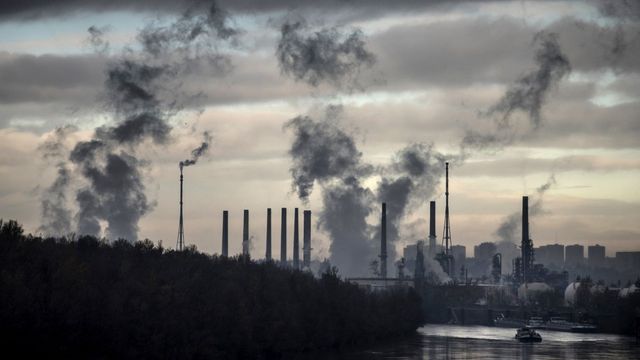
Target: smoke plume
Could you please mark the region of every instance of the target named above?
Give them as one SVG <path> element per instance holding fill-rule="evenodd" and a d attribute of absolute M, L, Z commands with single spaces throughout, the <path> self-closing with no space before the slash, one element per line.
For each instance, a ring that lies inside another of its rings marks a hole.
<path fill-rule="evenodd" d="M 349 177 L 358 177 L 370 173 L 371 167 L 362 163 L 362 153 L 358 150 L 352 135 L 346 132 L 340 127 L 339 118 L 342 108 L 338 106 L 328 106 L 324 120 L 317 121 L 308 116 L 299 116 L 287 122 L 285 128 L 293 131 L 294 140 L 289 151 L 293 163 L 290 170 L 293 180 L 292 186 L 300 199 L 306 202 L 313 189 L 314 182 L 324 183 L 337 178 L 342 179 Z"/>
<path fill-rule="evenodd" d="M 180 168 L 187 166 L 195 165 L 200 157 L 204 155 L 208 152 L 212 138 L 209 133 L 205 131 L 203 134 L 204 139 L 200 146 L 192 150 L 190 158 L 182 161 L 181 160 L 179 164 Z"/>
<path fill-rule="evenodd" d="M 340 88 L 346 85 L 348 87 L 357 86 L 357 77 L 362 67 L 371 67 L 375 61 L 375 56 L 366 49 L 363 33 L 357 29 L 345 34 L 338 28 L 326 28 L 312 32 L 304 22 L 286 22 L 281 27 L 281 34 L 276 53 L 282 73 L 291 76 L 297 81 L 302 81 L 316 88 L 321 82 L 326 82 Z"/>
<path fill-rule="evenodd" d="M 521 212 L 517 212 L 509 215 L 499 226 L 495 233 L 500 238 L 499 242 L 507 242 L 516 243 L 521 229 Z M 547 181 L 547 182 L 536 189 L 536 196 L 530 204 L 529 207 L 529 217 L 535 217 L 543 213 L 543 199 L 545 194 L 552 186 L 556 184 L 555 175 L 552 174 Z"/>
<path fill-rule="evenodd" d="M 366 219 L 371 212 L 374 197 L 371 191 L 362 186 L 360 179 L 369 175 L 372 170 L 371 166 L 362 162 L 362 154 L 357 148 L 353 136 L 339 126 L 341 107 L 330 106 L 322 120 L 316 120 L 308 116 L 299 116 L 289 121 L 284 128 L 293 131 L 294 140 L 289 151 L 292 161 L 292 169 L 293 187 L 301 200 L 307 201 L 316 180 L 322 187 L 323 209 L 320 213 L 319 225 L 329 234 L 331 241 L 331 263 L 339 267 L 344 274 L 353 275 L 364 275 L 373 253 L 370 234 Z"/>
<path fill-rule="evenodd" d="M 444 175 L 446 162 L 449 161 L 453 164 L 463 160 L 460 156 L 445 155 L 437 151 L 430 145 L 417 143 L 409 145 L 395 154 L 393 161 L 386 171 L 378 185 L 377 192 L 377 201 L 387 203 L 387 240 L 392 245 L 388 247 L 388 255 L 390 259 L 396 259 L 395 245 L 399 238 L 400 226 L 406 215 L 413 209 L 433 197 L 435 191 Z M 380 238 L 379 228 L 373 238 Z"/>
<path fill-rule="evenodd" d="M 410 210 L 432 196 L 444 173 L 446 160 L 457 163 L 462 157 L 444 155 L 435 150 L 432 145 L 412 144 L 398 152 L 390 165 L 384 167 L 382 176 L 375 193 L 363 185 L 364 180 L 375 174 L 373 166 L 364 162 L 352 135 L 343 129 L 340 123 L 340 107 L 329 107 L 323 119 L 317 120 L 309 116 L 299 116 L 286 123 L 285 128 L 293 132 L 293 141 L 289 151 L 292 161 L 291 173 L 293 189 L 301 200 L 307 201 L 316 183 L 322 187 L 323 209 L 320 213 L 319 225 L 329 234 L 331 241 L 331 263 L 339 267 L 342 272 L 351 276 L 365 274 L 370 260 L 376 257 L 380 236 L 380 225 L 368 226 L 366 219 L 373 212 L 374 204 L 387 202 L 387 228 L 388 254 L 391 264 L 396 258 L 395 246 L 399 238 L 400 223 Z"/>
<path fill-rule="evenodd" d="M 53 236 L 61 236 L 69 234 L 72 228 L 71 221 L 71 211 L 68 207 L 68 202 L 67 197 L 71 180 L 70 171 L 64 159 L 69 152 L 64 143 L 69 134 L 76 129 L 72 126 L 63 126 L 56 129 L 38 148 L 46 161 L 54 161 L 57 174 L 54 182 L 41 193 L 41 224 L 38 229 L 46 235 Z"/>
<path fill-rule="evenodd" d="M 500 100 L 487 111 L 488 115 L 498 114 L 502 116 L 499 122 L 505 126 L 509 126 L 511 116 L 514 111 L 519 110 L 526 112 L 532 125 L 536 128 L 541 125 L 541 108 L 546 100 L 548 91 L 565 76 L 570 73 L 571 67 L 567 57 L 562 53 L 557 40 L 557 34 L 552 33 L 540 32 L 533 39 L 539 46 L 535 54 L 536 69 L 517 80 L 509 88 Z"/>
<path fill-rule="evenodd" d="M 486 116 L 495 116 L 495 128 L 487 133 L 468 129 L 462 141 L 462 148 L 483 149 L 493 147 L 500 148 L 512 143 L 516 137 L 511 125 L 511 118 L 514 112 L 521 111 L 526 113 L 534 130 L 539 128 L 542 124 L 541 111 L 550 89 L 571 72 L 571 66 L 568 59 L 562 52 L 557 40 L 557 33 L 540 32 L 534 36 L 534 43 L 538 45 L 535 55 L 536 68 L 515 81 L 508 89 L 499 101 L 481 115 Z"/>
<path fill-rule="evenodd" d="M 194 63 L 206 61 L 214 65 L 214 71 L 221 71 L 226 58 L 215 50 L 220 40 L 229 40 L 237 32 L 227 26 L 226 14 L 213 3 L 204 14 L 191 8 L 172 24 L 166 25 L 152 23 L 143 28 L 137 38 L 139 44 L 125 49 L 120 57 L 110 63 L 106 72 L 105 89 L 106 103 L 117 123 L 97 128 L 91 140 L 78 142 L 70 153 L 69 160 L 85 180 L 85 184 L 75 194 L 78 210 L 75 217 L 78 233 L 98 236 L 101 232 L 101 221 L 106 223 L 106 236 L 112 239 L 123 238 L 134 242 L 137 238 L 139 220 L 153 208 L 153 203 L 146 198 L 143 171 L 150 163 L 137 157 L 137 149 L 142 144 L 166 145 L 169 140 L 172 128 L 170 120 L 181 108 L 179 78 L 189 73 Z M 209 141 L 205 141 L 186 161 L 190 166 L 207 150 Z M 89 30 L 92 43 L 97 42 L 103 33 L 93 26 Z M 59 172 L 60 183 L 69 173 Z"/>
<path fill-rule="evenodd" d="M 104 34 L 110 30 L 110 26 L 100 27 L 94 26 L 90 26 L 87 30 L 89 34 L 87 41 L 93 48 L 96 52 L 100 54 L 104 54 L 108 53 L 110 46 L 109 42 L 104 39 Z"/>

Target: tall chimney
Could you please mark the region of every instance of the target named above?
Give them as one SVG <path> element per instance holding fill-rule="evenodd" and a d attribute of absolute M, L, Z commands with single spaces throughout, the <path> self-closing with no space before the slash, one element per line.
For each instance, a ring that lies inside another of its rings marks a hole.
<path fill-rule="evenodd" d="M 381 245 L 380 260 L 381 258 L 380 267 L 380 274 L 383 279 L 387 277 L 387 250 L 386 237 L 387 233 L 386 228 L 386 203 L 382 203 L 381 227 Z"/>
<path fill-rule="evenodd" d="M 249 256 L 249 210 L 245 209 L 244 211 L 243 218 L 243 233 L 242 250 L 243 256 Z"/>
<path fill-rule="evenodd" d="M 267 220 L 266 241 L 266 256 L 265 256 L 267 261 L 271 261 L 272 259 L 272 239 L 271 218 L 271 208 L 267 208 Z"/>
<path fill-rule="evenodd" d="M 306 209 L 303 213 L 303 268 L 307 270 L 310 266 L 311 246 L 311 211 Z"/>
<path fill-rule="evenodd" d="M 294 208 L 294 228 L 293 251 L 293 265 L 294 269 L 299 269 L 299 213 L 298 208 Z"/>
<path fill-rule="evenodd" d="M 228 211 L 224 209 L 223 214 L 222 236 L 222 256 L 227 257 L 228 255 Z"/>
<path fill-rule="evenodd" d="M 522 237 L 521 241 L 522 261 L 522 278 L 524 283 L 528 282 L 529 272 L 530 254 L 529 247 L 529 230 L 528 207 L 528 196 L 522 196 Z"/>
<path fill-rule="evenodd" d="M 429 225 L 430 223 L 429 232 L 429 248 L 428 252 L 431 258 L 436 254 L 436 201 L 430 201 L 430 220 Z"/>
<path fill-rule="evenodd" d="M 286 222 L 287 224 L 286 217 L 287 209 L 282 207 L 281 212 L 281 265 L 286 267 L 287 263 L 286 253 L 287 251 L 287 227 Z"/>

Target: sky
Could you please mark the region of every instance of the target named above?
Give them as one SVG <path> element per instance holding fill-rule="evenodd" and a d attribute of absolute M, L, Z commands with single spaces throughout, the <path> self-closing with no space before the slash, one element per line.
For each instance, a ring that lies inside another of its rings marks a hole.
<path fill-rule="evenodd" d="M 522 195 L 529 195 L 539 208 L 531 218 L 531 236 L 535 245 L 560 244 L 606 245 L 607 255 L 640 249 L 640 8 L 634 1 L 397 1 L 392 6 L 386 1 L 221 1 L 212 8 L 210 1 L 67 1 L 5 1 L 0 10 L 0 218 L 19 220 L 28 232 L 46 235 L 93 233 L 98 236 L 161 240 L 164 247 L 175 247 L 178 226 L 179 162 L 191 159 L 193 150 L 207 144 L 196 164 L 183 168 L 185 242 L 207 253 L 220 253 L 222 210 L 230 211 L 230 254 L 241 253 L 242 209 L 250 209 L 251 257 L 265 257 L 266 208 L 273 208 L 274 258 L 279 258 L 280 208 L 287 207 L 291 221 L 294 207 L 312 210 L 313 259 L 329 258 L 347 274 L 360 274 L 365 264 L 377 257 L 380 202 L 387 201 L 392 224 L 390 257 L 397 261 L 404 246 L 426 238 L 428 231 L 428 200 L 438 201 L 437 235 L 441 239 L 444 208 L 444 161 L 450 161 L 450 202 L 452 243 L 467 246 L 467 257 L 481 241 L 519 241 L 519 237 L 500 234 L 512 214 L 519 213 Z M 423 161 L 417 172 L 412 156 Z"/>

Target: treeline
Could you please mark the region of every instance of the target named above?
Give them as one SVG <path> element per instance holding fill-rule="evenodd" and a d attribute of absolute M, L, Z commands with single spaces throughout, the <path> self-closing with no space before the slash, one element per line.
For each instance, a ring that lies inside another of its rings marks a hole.
<path fill-rule="evenodd" d="M 411 290 L 370 293 L 340 279 L 333 269 L 317 279 L 310 274 L 281 268 L 272 263 L 257 263 L 241 257 L 226 258 L 199 253 L 194 248 L 179 252 L 165 249 L 147 240 L 133 244 L 123 240 L 110 243 L 86 236 L 73 241 L 63 238 L 41 238 L 23 234 L 22 228 L 14 221 L 0 222 L 0 339 L 5 353 L 93 358 L 279 358 L 291 353 L 341 347 L 370 342 L 414 332 L 421 322 L 420 298 Z"/>

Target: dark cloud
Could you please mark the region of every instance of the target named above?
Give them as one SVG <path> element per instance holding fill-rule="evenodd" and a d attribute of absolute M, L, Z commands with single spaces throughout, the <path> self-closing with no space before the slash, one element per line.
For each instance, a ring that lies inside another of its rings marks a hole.
<path fill-rule="evenodd" d="M 363 33 L 358 29 L 348 32 L 338 28 L 326 28 L 315 31 L 309 29 L 304 22 L 285 22 L 281 27 L 281 37 L 278 44 L 276 53 L 281 71 L 299 81 L 303 81 L 314 87 L 324 82 L 340 87 L 358 87 L 357 78 L 361 68 L 372 66 L 375 61 L 374 55 L 366 49 Z"/>
<path fill-rule="evenodd" d="M 640 20 L 640 5 L 637 1 L 631 0 L 602 0 L 596 2 L 598 10 L 605 16 L 619 19 L 623 19 Z"/>
<path fill-rule="evenodd" d="M 557 173 L 572 171 L 595 172 L 630 171 L 640 170 L 640 160 L 619 158 L 613 158 L 605 156 L 573 155 L 554 158 L 510 158 L 497 160 L 477 161 L 467 162 L 464 166 L 459 169 L 457 173 L 462 176 L 519 177 L 532 174 L 541 173 L 546 173 L 553 169 Z"/>
<path fill-rule="evenodd" d="M 98 92 L 98 86 L 103 78 L 103 70 L 106 62 L 103 57 L 92 55 L 69 56 L 51 55 L 43 55 L 39 56 L 22 54 L 18 55 L 0 51 L 0 103 L 5 104 L 63 102 L 73 106 L 85 103 L 94 103 Z"/>
<path fill-rule="evenodd" d="M 66 0 L 56 1 L 55 4 L 45 0 L 36 0 L 27 2 L 18 0 L 6 0 L 0 10 L 0 19 L 10 19 L 27 21 L 50 17 L 63 16 L 79 12 L 98 12 L 127 10 L 132 11 L 146 11 L 174 13 L 180 13 L 187 5 L 198 9 L 206 6 L 206 1 L 194 0 L 148 0 L 138 1 L 116 0 Z M 302 2 L 294 0 L 266 0 L 262 1 L 246 0 L 224 0 L 219 2 L 223 8 L 239 12 L 253 13 L 290 11 L 294 10 L 303 11 L 355 11 L 361 14 L 360 16 L 372 16 L 387 14 L 391 11 L 403 12 L 423 9 L 442 4 L 450 6 L 450 2 L 442 0 L 405 0 L 395 1 L 392 6 L 389 2 L 383 0 L 361 1 L 351 1 L 337 0 Z"/>
<path fill-rule="evenodd" d="M 481 92 L 479 86 L 500 83 L 508 84 L 522 74 L 523 70 L 534 66 L 531 44 L 534 29 L 513 18 L 502 18 L 495 20 L 481 18 L 439 22 L 420 25 L 400 25 L 370 36 L 367 42 L 369 50 L 377 55 L 376 71 L 380 70 L 387 85 L 373 85 L 368 89 L 393 92 L 402 91 L 443 89 L 451 92 L 457 89 L 467 89 L 475 84 Z M 93 105 L 102 85 L 102 70 L 107 60 L 99 56 L 52 56 L 10 55 L 0 55 L 0 101 L 4 104 L 31 104 L 32 116 L 41 115 L 37 103 L 48 102 L 82 108 Z M 295 98 L 306 92 L 303 83 L 285 83 L 279 74 L 277 61 L 273 55 L 259 53 L 248 55 L 238 53 L 231 58 L 235 66 L 233 78 L 222 85 L 217 81 L 202 83 L 201 78 L 228 66 L 223 62 L 191 64 L 190 73 L 182 74 L 183 88 L 196 93 L 202 91 L 208 104 L 231 104 Z M 640 66 L 636 60 L 640 54 L 640 41 L 629 42 L 623 55 L 614 62 L 608 55 L 616 33 L 615 29 L 570 18 L 563 18 L 549 25 L 549 30 L 559 34 L 558 42 L 576 72 L 596 73 L 612 69 L 620 73 L 640 73 Z M 458 103 L 469 103 L 470 99 L 458 92 L 454 100 Z M 368 76 L 376 76 L 365 70 L 361 75 L 363 83 L 373 83 Z M 624 26 L 624 34 L 634 33 L 633 23 Z M 268 38 L 266 46 L 270 49 L 276 39 Z M 477 109 L 486 108 L 487 104 L 475 104 Z M 0 112 L 10 112 L 11 108 L 3 107 Z M 20 106 L 28 113 L 30 108 Z M 315 91 L 327 90 L 321 87 Z M 560 90 L 569 84 L 564 83 Z"/>

